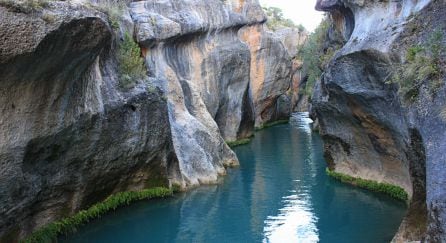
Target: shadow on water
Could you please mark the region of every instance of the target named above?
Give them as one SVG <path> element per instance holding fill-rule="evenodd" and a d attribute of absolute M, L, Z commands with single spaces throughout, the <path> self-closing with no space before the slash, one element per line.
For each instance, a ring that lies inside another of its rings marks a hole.
<path fill-rule="evenodd" d="M 331 242 L 389 242 L 396 231 L 405 211 L 405 205 L 385 196 L 372 193 L 340 183 L 326 176 L 322 148 L 322 142 L 318 134 L 312 133 L 309 127 L 309 119 L 306 113 L 295 113 L 289 124 L 280 125 L 258 132 L 251 143 L 234 149 L 238 156 L 241 164 L 240 168 L 231 169 L 221 184 L 196 188 L 190 192 L 178 194 L 168 199 L 139 202 L 111 213 L 81 228 L 77 233 L 60 239 L 61 242 Z"/>

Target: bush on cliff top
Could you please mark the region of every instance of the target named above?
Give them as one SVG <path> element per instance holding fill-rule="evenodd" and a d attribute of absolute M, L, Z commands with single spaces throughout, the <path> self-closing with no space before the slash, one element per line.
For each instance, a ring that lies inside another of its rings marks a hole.
<path fill-rule="evenodd" d="M 125 33 L 123 40 L 119 44 L 118 49 L 117 58 L 119 65 L 119 70 L 120 74 L 119 78 L 120 86 L 125 89 L 133 88 L 137 81 L 145 77 L 146 71 L 143 58 L 141 56 L 141 51 L 139 46 L 132 38 L 129 33 Z"/>
<path fill-rule="evenodd" d="M 302 24 L 297 25 L 290 19 L 288 19 L 283 16 L 283 12 L 282 9 L 275 7 L 263 7 L 264 12 L 267 16 L 267 20 L 266 24 L 269 29 L 273 31 L 275 31 L 279 29 L 288 27 L 291 28 L 297 28 L 299 32 L 302 32 L 306 30 Z"/>
<path fill-rule="evenodd" d="M 344 183 L 346 183 L 366 189 L 377 192 L 383 193 L 388 195 L 392 197 L 406 202 L 408 199 L 408 195 L 403 188 L 391 184 L 378 182 L 354 177 L 340 173 L 332 171 L 327 168 L 326 171 L 327 175 L 328 175 Z"/>
<path fill-rule="evenodd" d="M 74 215 L 56 222 L 51 223 L 36 231 L 22 242 L 27 243 L 39 243 L 46 242 L 50 243 L 54 241 L 58 235 L 65 234 L 75 231 L 76 228 L 90 221 L 103 215 L 109 211 L 114 210 L 123 205 L 128 205 L 132 202 L 145 199 L 166 197 L 172 195 L 173 191 L 170 189 L 159 187 L 157 188 L 147 189 L 140 191 L 121 192 L 111 196 L 102 202 L 96 204 L 86 210 L 80 211 Z"/>

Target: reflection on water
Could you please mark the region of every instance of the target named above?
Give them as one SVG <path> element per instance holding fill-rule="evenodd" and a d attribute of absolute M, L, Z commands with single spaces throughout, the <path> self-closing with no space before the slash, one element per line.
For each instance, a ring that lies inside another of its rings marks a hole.
<path fill-rule="evenodd" d="M 321 140 L 318 134 L 312 132 L 309 126 L 310 121 L 306 113 L 294 114 L 289 124 L 280 125 L 257 132 L 252 142 L 234 149 L 240 161 L 240 168 L 230 169 L 221 184 L 217 185 L 199 187 L 186 193 L 180 193 L 171 198 L 139 202 L 111 213 L 81 228 L 76 234 L 61 238 L 61 242 L 103 243 L 114 242 L 216 242 L 326 242 L 330 243 L 389 242 L 396 231 L 404 213 L 404 205 L 387 197 L 375 194 L 340 183 L 326 176 Z"/>
<path fill-rule="evenodd" d="M 282 242 L 286 241 L 291 242 L 317 242 L 319 239 L 316 224 L 317 218 L 313 213 L 311 207 L 311 201 L 308 194 L 303 193 L 298 195 L 296 191 L 292 191 L 292 195 L 284 197 L 282 201 L 284 203 L 284 207 L 279 210 L 279 216 L 268 216 L 267 220 L 265 220 L 265 226 L 264 230 L 265 234 L 265 238 L 262 242 Z"/>
<path fill-rule="evenodd" d="M 289 191 L 290 195 L 282 197 L 283 208 L 280 208 L 278 216 L 268 216 L 264 223 L 264 237 L 263 242 L 279 243 L 284 242 L 315 242 L 319 241 L 318 232 L 316 225 L 318 219 L 314 214 L 311 202 L 311 196 L 309 193 L 310 188 L 299 189 L 300 180 L 294 180 L 296 183 L 296 190 Z M 294 113 L 290 120 L 291 125 L 296 127 L 307 134 L 306 138 L 308 139 L 307 149 L 311 151 L 311 133 L 312 131 L 310 125 L 313 121 L 308 117 L 308 113 Z M 314 178 L 316 173 L 315 166 L 311 166 L 310 164 L 314 163 L 313 157 L 313 153 L 310 153 L 305 161 L 313 168 L 312 172 L 310 176 Z"/>

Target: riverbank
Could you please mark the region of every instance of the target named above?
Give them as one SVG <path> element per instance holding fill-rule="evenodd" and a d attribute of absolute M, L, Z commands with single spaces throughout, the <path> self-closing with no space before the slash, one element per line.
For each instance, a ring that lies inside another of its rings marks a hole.
<path fill-rule="evenodd" d="M 240 167 L 228 170 L 227 174 L 219 184 L 201 186 L 165 199 L 146 202 L 138 202 L 115 211 L 81 228 L 74 234 L 59 238 L 60 243 L 99 242 L 211 242 L 215 243 L 238 242 L 269 242 L 273 243 L 294 242 L 361 242 L 365 239 L 379 243 L 390 242 L 396 231 L 405 213 L 405 204 L 392 198 L 337 182 L 326 175 L 321 138 L 309 128 L 308 114 L 294 114 L 288 125 L 275 126 L 258 132 L 249 144 L 233 148 L 240 161 Z"/>
<path fill-rule="evenodd" d="M 365 189 L 376 192 L 382 193 L 390 196 L 394 198 L 408 203 L 408 195 L 406 191 L 402 188 L 398 186 L 386 183 L 382 183 L 371 180 L 368 180 L 351 176 L 333 171 L 326 167 L 326 174 L 331 177 L 342 182 Z"/>
<path fill-rule="evenodd" d="M 83 225 L 94 219 L 99 218 L 106 213 L 110 211 L 115 210 L 119 207 L 130 204 L 130 203 L 146 199 L 161 198 L 167 197 L 173 195 L 173 189 L 169 189 L 160 187 L 137 191 L 121 192 L 111 196 L 102 202 L 96 204 L 85 210 L 82 210 L 75 214 L 62 220 L 51 223 L 36 231 L 23 241 L 23 243 L 55 242 L 58 236 L 70 233 L 75 232 L 78 227 Z"/>

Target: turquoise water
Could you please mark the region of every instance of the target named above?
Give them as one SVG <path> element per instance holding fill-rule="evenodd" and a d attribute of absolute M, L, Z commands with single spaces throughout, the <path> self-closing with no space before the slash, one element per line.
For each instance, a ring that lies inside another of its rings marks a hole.
<path fill-rule="evenodd" d="M 294 114 L 289 124 L 277 126 L 258 132 L 251 143 L 235 148 L 241 164 L 239 168 L 229 170 L 227 175 L 219 185 L 204 186 L 168 199 L 160 199 L 141 202 L 117 210 L 83 227 L 76 233 L 60 240 L 62 242 L 232 242 L 325 242 L 333 243 L 359 242 L 389 242 L 397 230 L 405 211 L 405 204 L 387 197 L 342 184 L 326 176 L 320 136 L 310 131 L 305 113 Z"/>

